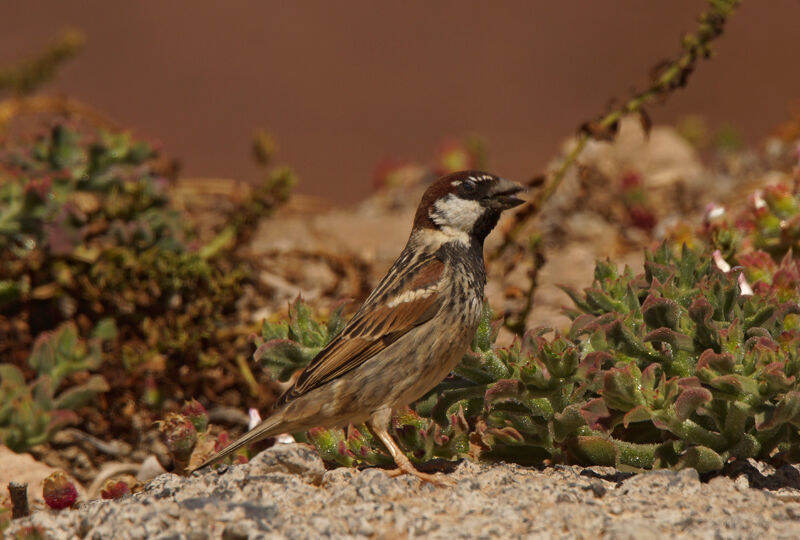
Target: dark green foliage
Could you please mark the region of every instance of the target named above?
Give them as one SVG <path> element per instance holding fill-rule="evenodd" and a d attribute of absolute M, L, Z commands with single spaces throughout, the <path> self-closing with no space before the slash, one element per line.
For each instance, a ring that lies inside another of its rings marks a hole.
<path fill-rule="evenodd" d="M 0 271 L 0 313 L 25 317 L 34 335 L 78 314 L 92 321 L 111 316 L 126 332 L 134 332 L 138 340 L 129 340 L 123 355 L 130 366 L 147 357 L 150 349 L 162 354 L 196 352 L 203 338 L 212 335 L 222 306 L 231 306 L 241 293 L 242 271 L 227 271 L 214 265 L 190 248 L 179 214 L 169 209 L 166 190 L 168 181 L 155 170 L 155 152 L 149 145 L 133 141 L 128 134 L 99 133 L 88 136 L 59 124 L 32 144 L 4 150 L 0 155 L 0 248 L 4 255 Z"/>
<path fill-rule="evenodd" d="M 114 324 L 107 320 L 98 324 L 92 338 L 87 342 L 79 339 L 77 328 L 73 323 L 65 323 L 55 331 L 42 333 L 37 339 L 27 365 L 38 376 L 28 384 L 21 369 L 11 363 L 0 364 L 0 442 L 16 451 L 23 451 L 31 446 L 45 442 L 59 429 L 68 424 L 77 423 L 79 419 L 75 410 L 109 389 L 107 382 L 101 375 L 89 374 L 100 366 L 102 359 L 102 343 L 114 336 Z M 55 394 L 68 380 L 72 380 L 68 387 Z"/>
<path fill-rule="evenodd" d="M 127 133 L 112 133 L 77 124 L 58 123 L 33 138 L 1 141 L 0 149 L 0 358 L 22 368 L 37 337 L 67 322 L 75 338 L 116 328 L 105 350 L 92 356 L 92 362 L 106 361 L 99 369 L 117 386 L 114 398 L 140 401 L 145 388 L 141 378 L 153 378 L 169 396 L 178 388 L 201 395 L 203 370 L 179 370 L 182 366 L 212 365 L 220 358 L 235 366 L 234 358 L 251 352 L 246 336 L 253 330 L 240 322 L 235 304 L 251 277 L 253 267 L 234 253 L 254 223 L 287 197 L 295 176 L 285 168 L 271 172 L 244 202 L 234 209 L 225 229 L 208 245 L 199 245 L 185 217 L 171 208 L 164 162 L 152 146 L 135 140 Z M 231 384 L 242 374 L 235 372 Z"/>
<path fill-rule="evenodd" d="M 800 267 L 789 251 L 777 262 L 764 251 L 732 252 L 742 266 L 731 270 L 719 254 L 682 248 L 674 251 L 666 244 L 646 256 L 644 272 L 638 275 L 605 262 L 597 263 L 594 284 L 582 292 L 566 290 L 576 305 L 570 312 L 573 322 L 566 334 L 543 329 L 530 331 L 508 348 L 495 348 L 496 326 L 487 307 L 472 348 L 452 375 L 410 409 L 395 414 L 393 434 L 413 459 L 469 457 L 486 460 L 511 460 L 523 463 L 550 461 L 608 465 L 634 468 L 693 467 L 701 471 L 718 470 L 731 458 L 797 459 L 800 448 Z M 281 337 L 277 355 L 262 347 L 259 359 L 271 369 L 299 368 L 331 337 L 298 303 L 293 307 L 292 336 L 283 325 L 264 324 L 264 337 Z M 387 458 L 363 428 L 349 431 L 319 429 L 308 434 L 326 460 L 344 465 L 384 463 Z M 316 346 L 303 355 L 304 341 Z M 288 363 L 288 351 L 296 351 Z"/>

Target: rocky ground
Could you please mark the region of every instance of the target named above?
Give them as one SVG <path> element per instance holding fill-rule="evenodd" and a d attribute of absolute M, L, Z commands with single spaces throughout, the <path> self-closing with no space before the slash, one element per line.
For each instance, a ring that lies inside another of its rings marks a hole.
<path fill-rule="evenodd" d="M 42 511 L 15 521 L 5 533 L 12 537 L 34 524 L 49 538 L 213 539 L 305 538 L 501 538 L 505 537 L 650 539 L 655 538 L 729 539 L 744 538 L 800 538 L 800 468 L 788 465 L 776 470 L 754 462 L 743 463 L 714 478 L 701 480 L 693 469 L 632 474 L 601 467 L 554 466 L 537 469 L 511 464 L 480 465 L 462 461 L 447 476 L 453 486 L 437 487 L 407 476 L 391 479 L 381 469 L 326 469 L 314 450 L 304 445 L 288 444 L 268 449 L 246 464 L 184 478 L 169 474 L 160 475 L 141 492 L 117 501 L 92 501 L 62 512 Z"/>

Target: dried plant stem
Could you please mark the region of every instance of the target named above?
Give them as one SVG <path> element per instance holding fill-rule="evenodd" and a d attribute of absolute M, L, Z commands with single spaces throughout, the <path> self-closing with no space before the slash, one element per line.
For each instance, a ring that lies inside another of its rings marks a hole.
<path fill-rule="evenodd" d="M 514 214 L 512 220 L 506 227 L 503 241 L 490 257 L 494 259 L 502 255 L 510 245 L 515 243 L 522 228 L 532 217 L 536 216 L 558 188 L 570 167 L 576 163 L 586 145 L 591 138 L 609 137 L 613 135 L 622 117 L 631 114 L 639 114 L 646 118 L 643 107 L 659 98 L 665 98 L 675 90 L 684 87 L 698 60 L 711 56 L 710 43 L 722 34 L 728 18 L 742 0 L 709 0 L 710 9 L 699 17 L 697 33 L 684 36 L 682 40 L 683 54 L 673 61 L 666 64 L 647 90 L 638 93 L 623 105 L 609 112 L 597 121 L 584 124 L 581 128 L 573 148 L 556 170 L 552 172 L 549 181 L 531 202 L 523 207 Z"/>
<path fill-rule="evenodd" d="M 4 129 L 13 118 L 25 114 L 55 114 L 78 117 L 86 120 L 97 127 L 118 130 L 118 125 L 105 115 L 74 99 L 60 96 L 46 96 L 38 95 L 29 97 L 16 97 L 0 101 L 0 130 Z"/>
<path fill-rule="evenodd" d="M 529 271 L 528 275 L 529 281 L 529 286 L 524 293 L 524 302 L 523 309 L 515 316 L 506 317 L 504 323 L 507 328 L 521 337 L 524 333 L 526 328 L 526 319 L 533 306 L 533 299 L 538 283 L 538 279 L 539 273 L 546 261 L 542 243 L 539 241 L 533 249 L 533 266 Z"/>
<path fill-rule="evenodd" d="M 615 135 L 621 119 L 627 115 L 638 113 L 646 130 L 649 129 L 649 119 L 643 106 L 659 99 L 665 99 L 674 91 L 685 86 L 699 59 L 711 57 L 710 43 L 722 34 L 728 18 L 742 0 L 709 0 L 709 10 L 699 16 L 698 32 L 682 37 L 683 53 L 676 59 L 660 67 L 649 88 L 633 96 L 629 101 L 607 113 L 598 120 L 585 123 L 581 126 L 574 145 L 569 153 L 555 170 L 551 172 L 549 180 L 531 201 L 516 212 L 504 230 L 504 237 L 498 248 L 489 255 L 490 260 L 497 260 L 513 245 L 520 251 L 524 250 L 518 238 L 525 225 L 538 214 L 559 187 L 570 168 L 577 162 L 590 139 L 611 139 Z M 526 300 L 521 311 L 509 317 L 506 326 L 519 335 L 524 333 L 526 321 L 533 307 L 533 299 L 538 283 L 537 274 L 543 260 L 542 247 L 533 248 L 532 256 L 536 259 L 524 296 Z"/>
<path fill-rule="evenodd" d="M 74 29 L 67 29 L 45 49 L 34 56 L 11 68 L 0 70 L 0 91 L 11 90 L 18 96 L 28 95 L 53 78 L 60 67 L 68 60 L 78 54 L 83 47 L 85 39 L 83 33 Z"/>
<path fill-rule="evenodd" d="M 12 505 L 12 518 L 15 519 L 28 516 L 30 513 L 27 495 L 27 484 L 25 483 L 10 482 L 8 485 L 8 489 Z"/>

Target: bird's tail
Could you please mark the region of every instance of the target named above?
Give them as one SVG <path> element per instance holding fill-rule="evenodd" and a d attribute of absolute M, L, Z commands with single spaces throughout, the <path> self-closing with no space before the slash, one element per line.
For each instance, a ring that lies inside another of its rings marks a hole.
<path fill-rule="evenodd" d="M 210 466 L 233 454 L 240 449 L 248 445 L 264 438 L 279 434 L 287 431 L 281 414 L 273 414 L 251 430 L 229 445 L 207 459 L 201 464 L 190 471 L 193 472 Z"/>

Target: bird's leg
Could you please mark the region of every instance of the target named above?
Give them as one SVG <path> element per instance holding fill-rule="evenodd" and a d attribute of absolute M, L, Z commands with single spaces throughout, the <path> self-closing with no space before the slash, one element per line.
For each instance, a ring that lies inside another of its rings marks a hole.
<path fill-rule="evenodd" d="M 424 482 L 428 482 L 440 487 L 451 485 L 451 483 L 439 475 L 424 473 L 416 469 L 408 458 L 399 447 L 388 432 L 388 428 L 391 417 L 391 410 L 387 408 L 383 408 L 373 414 L 371 418 L 366 422 L 366 426 L 375 437 L 380 440 L 390 453 L 398 468 L 387 472 L 387 476 L 394 477 L 404 474 L 410 474 L 415 476 Z"/>

